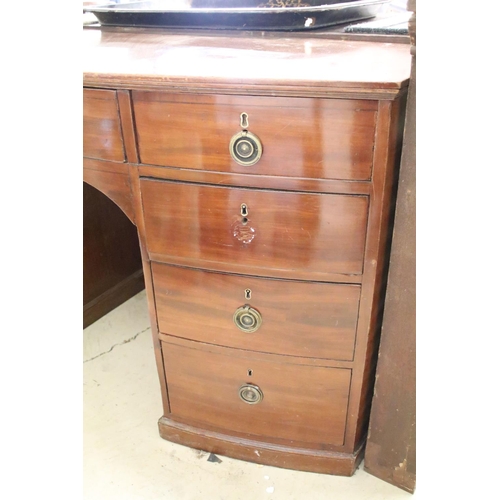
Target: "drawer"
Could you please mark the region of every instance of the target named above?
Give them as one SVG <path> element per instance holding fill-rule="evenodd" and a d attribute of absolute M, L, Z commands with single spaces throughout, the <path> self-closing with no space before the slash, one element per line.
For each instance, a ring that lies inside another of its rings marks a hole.
<path fill-rule="evenodd" d="M 189 96 L 164 93 L 133 91 L 133 101 L 141 163 L 216 171 L 292 177 L 327 179 L 367 180 L 371 178 L 377 106 L 376 101 L 360 100 L 223 96 Z M 248 117 L 247 130 L 257 136 L 262 144 L 263 153 L 259 161 L 251 166 L 240 165 L 232 159 L 229 150 L 231 138 L 242 131 L 240 116 L 244 112 Z"/>
<path fill-rule="evenodd" d="M 287 440 L 292 447 L 295 442 L 340 446 L 344 444 L 344 438 L 351 373 L 351 369 L 295 364 L 284 356 L 280 362 L 257 360 L 243 351 L 225 348 L 185 346 L 162 342 L 163 354 L 171 413 L 173 417 L 230 432 L 246 434 L 256 439 Z M 259 398 L 259 390 L 263 397 L 259 403 L 252 402 Z M 240 398 L 240 389 L 243 396 L 249 403 Z M 250 384 L 255 387 L 241 387 Z"/>
<path fill-rule="evenodd" d="M 84 89 L 83 96 L 83 155 L 84 157 L 123 162 L 125 158 L 121 131 L 116 92 L 111 90 Z"/>
<path fill-rule="evenodd" d="M 360 286 L 301 282 L 230 275 L 152 263 L 152 271 L 159 330 L 163 333 L 202 342 L 256 351 L 296 356 L 345 360 L 353 360 L 355 336 L 360 295 Z"/>
<path fill-rule="evenodd" d="M 305 276 L 310 280 L 326 280 L 331 273 L 362 274 L 368 206 L 368 197 L 360 196 L 287 192 L 213 186 L 167 181 L 141 179 L 141 188 L 147 245 L 152 260 L 208 269 L 222 268 L 244 274 L 299 278 Z"/>

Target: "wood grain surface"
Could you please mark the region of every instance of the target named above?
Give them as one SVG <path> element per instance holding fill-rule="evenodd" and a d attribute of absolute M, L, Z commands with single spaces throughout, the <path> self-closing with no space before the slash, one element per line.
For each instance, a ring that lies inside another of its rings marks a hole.
<path fill-rule="evenodd" d="M 243 349 L 289 355 L 344 360 L 352 360 L 358 313 L 360 287 L 356 285 L 340 285 L 321 283 L 312 283 L 248 277 L 202 271 L 161 264 L 152 263 L 152 268 L 159 328 L 160 332 L 193 340 Z M 256 309 L 262 316 L 262 324 L 256 332 L 248 333 L 238 328 L 233 321 L 235 310 L 247 304 Z M 245 290 L 250 290 L 250 298 L 246 296 Z"/>
<path fill-rule="evenodd" d="M 138 169 L 141 177 L 150 177 L 158 179 L 173 180 L 203 184 L 213 184 L 221 186 L 227 186 L 257 188 L 290 191 L 298 191 L 318 193 L 345 194 L 358 194 L 367 195 L 372 193 L 372 184 L 368 181 L 352 181 L 348 182 L 337 180 L 314 179 L 260 175 L 248 173 L 236 173 L 220 172 L 172 167 L 166 167 L 139 165 Z"/>
<path fill-rule="evenodd" d="M 190 347 L 163 343 L 163 352 L 172 414 L 221 429 L 230 434 L 232 430 L 259 439 L 287 439 L 292 446 L 294 441 L 338 446 L 343 445 L 348 394 L 351 374 L 351 370 L 301 365 L 294 365 L 290 358 L 283 357 L 283 363 L 268 363 L 253 359 L 248 352 L 226 348 L 207 349 L 196 342 Z M 257 385 L 265 395 L 259 404 L 249 404 L 242 401 L 238 394 L 239 388 L 246 383 Z"/>
<path fill-rule="evenodd" d="M 141 189 L 144 211 L 147 244 L 152 260 L 192 264 L 196 262 L 199 267 L 211 269 L 212 263 L 231 263 L 240 273 L 275 276 L 275 269 L 293 278 L 306 276 L 313 281 L 317 275 L 323 278 L 331 273 L 341 273 L 358 275 L 362 273 L 368 205 L 368 197 L 360 196 L 329 195 L 229 188 L 145 179 L 141 179 Z M 240 211 L 241 203 L 248 207 L 248 221 L 245 226 Z"/>
<path fill-rule="evenodd" d="M 366 243 L 365 263 L 363 275 L 358 328 L 358 334 L 356 338 L 355 357 L 356 368 L 353 372 L 350 401 L 350 416 L 345 442 L 355 446 L 366 438 L 371 401 L 373 393 L 374 371 L 376 364 L 384 300 L 391 232 L 390 231 L 394 205 L 395 185 L 402 137 L 405 100 L 401 98 L 393 103 L 381 100 L 379 107 L 374 158 L 373 194 L 370 198 L 370 210 Z"/>
<path fill-rule="evenodd" d="M 114 161 L 125 161 L 123 142 L 121 132 L 116 92 L 110 90 L 84 89 L 83 94 L 83 156 L 86 157 Z"/>
<path fill-rule="evenodd" d="M 175 92 L 268 95 L 345 97 L 349 96 L 373 99 L 393 99 L 408 83 L 410 64 L 409 47 L 403 44 L 356 41 L 328 40 L 317 37 L 301 38 L 288 37 L 266 38 L 251 36 L 232 37 L 207 33 L 198 35 L 164 33 L 127 30 L 123 31 L 83 30 L 83 63 L 84 85 L 119 89 L 170 90 Z"/>
<path fill-rule="evenodd" d="M 232 172 L 270 176 L 329 179 L 370 180 L 372 167 L 377 101 L 320 99 L 222 96 L 191 96 L 152 92 L 133 92 L 132 94 L 141 163 L 210 171 Z M 229 147 L 231 138 L 241 131 L 240 116 L 244 111 L 248 116 L 248 130 L 259 138 L 263 146 L 262 158 L 253 166 L 241 166 L 230 156 Z"/>
<path fill-rule="evenodd" d="M 83 158 L 83 180 L 103 193 L 120 207 L 135 225 L 135 219 L 134 200 L 132 194 L 127 164 Z"/>
<path fill-rule="evenodd" d="M 410 56 L 409 45 L 303 36 L 268 37 L 130 30 L 84 30 L 84 78 L 86 109 L 84 179 L 110 197 L 137 224 L 164 412 L 159 428 L 166 439 L 243 459 L 303 470 L 351 475 L 361 459 L 371 400 L 385 282 L 394 183 L 399 159 L 401 116 L 409 76 Z M 260 138 L 265 148 L 261 160 L 252 167 L 240 167 L 229 157 L 229 139 L 240 130 L 240 113 L 249 113 L 249 130 Z M 231 320 L 235 309 L 246 302 L 262 314 L 262 327 L 252 334 L 240 332 Z M 242 383 L 254 383 L 263 389 L 264 400 L 255 406 L 240 401 L 237 390 Z M 249 300 L 243 294 L 247 288 L 253 291 Z"/>

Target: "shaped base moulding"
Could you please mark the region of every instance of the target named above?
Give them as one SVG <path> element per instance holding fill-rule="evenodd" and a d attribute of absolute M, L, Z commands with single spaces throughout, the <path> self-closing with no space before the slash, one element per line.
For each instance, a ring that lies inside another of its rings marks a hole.
<path fill-rule="evenodd" d="M 220 455 L 255 463 L 289 469 L 344 476 L 352 476 L 358 467 L 364 455 L 364 443 L 352 454 L 321 450 L 290 447 L 235 437 L 195 427 L 174 421 L 163 416 L 158 422 L 160 435 L 163 439 L 193 448 Z"/>

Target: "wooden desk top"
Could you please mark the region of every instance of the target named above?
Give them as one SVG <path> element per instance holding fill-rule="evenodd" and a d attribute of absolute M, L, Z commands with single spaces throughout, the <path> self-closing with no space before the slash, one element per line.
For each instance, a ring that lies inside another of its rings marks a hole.
<path fill-rule="evenodd" d="M 221 33 L 191 34 L 138 30 L 89 30 L 83 29 L 83 56 L 84 85 L 89 87 L 158 90 L 184 92 L 333 97 L 351 95 L 356 98 L 394 99 L 408 84 L 411 63 L 410 46 L 405 44 L 364 41 L 335 40 L 316 37 L 272 36 L 259 36 L 255 33 L 236 36 Z"/>

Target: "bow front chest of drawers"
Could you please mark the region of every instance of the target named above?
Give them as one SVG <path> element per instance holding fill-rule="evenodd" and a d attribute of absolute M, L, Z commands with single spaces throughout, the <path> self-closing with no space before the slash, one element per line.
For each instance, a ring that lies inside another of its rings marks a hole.
<path fill-rule="evenodd" d="M 391 209 L 393 204 L 410 61 L 408 45 L 256 34 L 184 34 L 163 32 L 84 30 L 84 180 L 109 196 L 138 228 L 164 411 L 159 423 L 160 435 L 165 439 L 220 454 L 281 467 L 345 475 L 352 474 L 360 461 L 367 428 L 382 307 Z"/>

